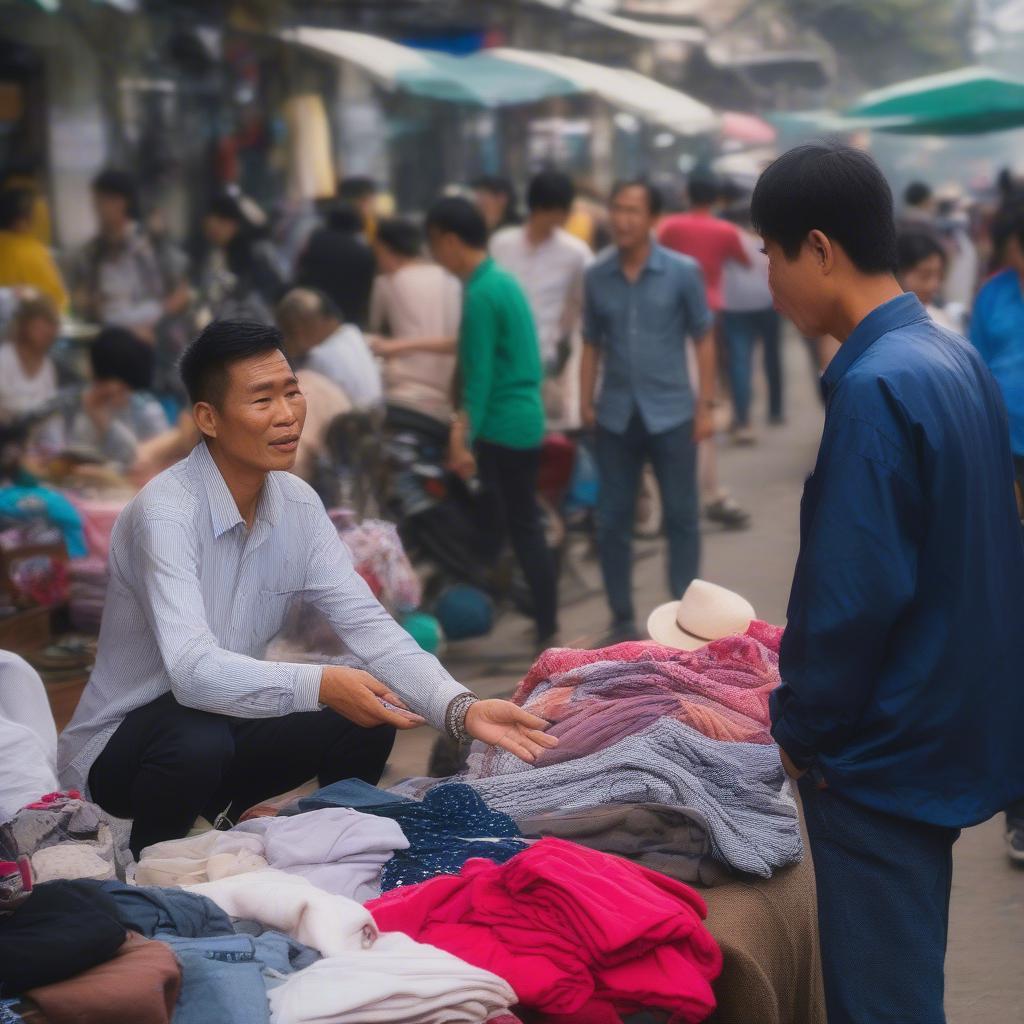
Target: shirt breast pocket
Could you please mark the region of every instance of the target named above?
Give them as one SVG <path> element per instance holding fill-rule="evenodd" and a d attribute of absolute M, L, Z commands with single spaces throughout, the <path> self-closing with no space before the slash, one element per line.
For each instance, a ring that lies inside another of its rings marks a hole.
<path fill-rule="evenodd" d="M 255 640 L 259 643 L 266 643 L 278 633 L 284 625 L 290 611 L 299 604 L 303 593 L 302 588 L 290 588 L 274 589 L 262 586 L 256 595 L 257 605 L 254 611 Z"/>

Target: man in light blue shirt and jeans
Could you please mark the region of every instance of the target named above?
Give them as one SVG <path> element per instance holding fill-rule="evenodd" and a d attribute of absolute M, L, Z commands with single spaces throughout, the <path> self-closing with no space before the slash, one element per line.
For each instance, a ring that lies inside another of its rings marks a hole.
<path fill-rule="evenodd" d="M 651 238 L 660 207 L 660 198 L 649 182 L 631 181 L 618 184 L 611 195 L 610 219 L 615 248 L 598 258 L 586 273 L 584 301 L 584 354 L 581 371 L 581 409 L 584 426 L 595 427 L 599 474 L 598 537 L 603 577 L 613 618 L 609 643 L 637 638 L 632 595 L 632 537 L 637 496 L 643 465 L 650 458 L 660 489 L 669 544 L 669 585 L 673 598 L 679 598 L 696 575 L 699 561 L 698 494 L 696 474 L 696 443 L 712 435 L 715 370 L 712 323 L 700 267 L 694 260 L 666 250 Z M 698 371 L 697 394 L 691 384 L 686 352 L 687 337 L 695 342 Z M 596 384 L 600 370 L 604 372 L 599 392 Z"/>

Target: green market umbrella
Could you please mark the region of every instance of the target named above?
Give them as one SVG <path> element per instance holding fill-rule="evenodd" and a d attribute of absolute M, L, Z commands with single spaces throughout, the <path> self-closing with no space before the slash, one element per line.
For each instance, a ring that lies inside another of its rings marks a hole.
<path fill-rule="evenodd" d="M 918 78 L 867 93 L 845 113 L 845 117 L 868 127 L 895 133 L 948 135 L 955 134 L 979 134 L 1024 126 L 1024 81 L 991 69 L 982 67 L 968 67 L 954 71 Z"/>

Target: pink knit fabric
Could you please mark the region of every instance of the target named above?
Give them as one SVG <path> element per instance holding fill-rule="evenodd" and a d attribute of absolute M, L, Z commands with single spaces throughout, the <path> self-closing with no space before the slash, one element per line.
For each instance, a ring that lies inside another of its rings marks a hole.
<path fill-rule="evenodd" d="M 770 668 L 778 685 L 778 653 L 784 629 L 755 619 L 744 635 L 724 638 L 692 652 L 682 651 L 650 641 L 628 642 L 597 650 L 579 650 L 568 648 L 552 648 L 542 654 L 519 685 L 513 698 L 517 704 L 524 705 L 531 692 L 542 682 L 550 678 L 599 661 L 633 662 L 638 661 L 666 662 L 690 666 L 695 673 L 717 664 L 733 665 L 742 673 L 765 673 Z"/>
<path fill-rule="evenodd" d="M 559 747 L 540 756 L 538 766 L 579 758 L 603 749 L 628 736 L 636 734 L 661 717 L 674 717 L 714 740 L 767 744 L 771 742 L 768 696 L 779 685 L 778 651 L 783 629 L 755 620 L 745 634 L 716 641 L 690 653 L 650 642 L 630 642 L 599 650 L 550 649 L 541 656 L 517 689 L 513 701 L 552 723 L 551 734 L 559 738 Z M 504 773 L 506 760 L 499 751 L 475 743 L 468 765 L 468 776 L 482 778 Z"/>

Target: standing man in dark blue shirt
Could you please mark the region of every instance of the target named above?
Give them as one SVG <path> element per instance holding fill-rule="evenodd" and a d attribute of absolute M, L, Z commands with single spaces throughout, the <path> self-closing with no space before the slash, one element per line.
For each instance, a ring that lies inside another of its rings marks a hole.
<path fill-rule="evenodd" d="M 954 842 L 961 828 L 982 822 L 1024 794 L 1024 686 L 1024 543 L 1015 511 L 1007 415 L 997 386 L 977 352 L 953 332 L 936 326 L 914 295 L 902 293 L 894 277 L 895 239 L 891 191 L 871 157 L 851 149 L 808 145 L 788 152 L 764 172 L 753 195 L 752 218 L 766 245 L 774 300 L 805 336 L 832 334 L 843 343 L 824 376 L 828 407 L 819 454 L 801 505 L 801 542 L 780 658 L 782 684 L 771 697 L 773 731 L 790 774 L 799 779 L 817 878 L 823 968 L 830 1023 L 943 1022 L 943 975 Z"/>

